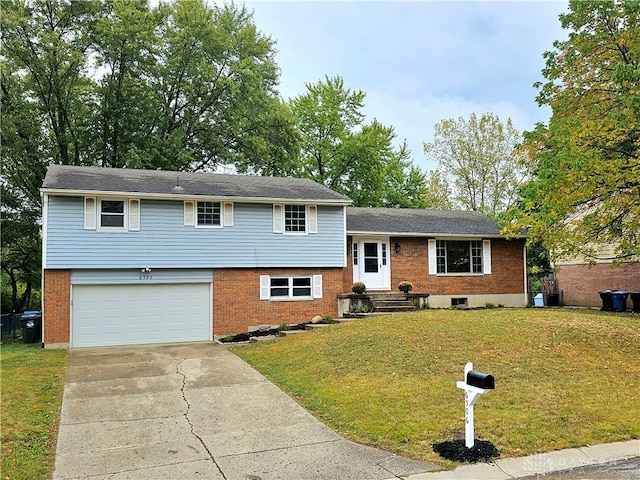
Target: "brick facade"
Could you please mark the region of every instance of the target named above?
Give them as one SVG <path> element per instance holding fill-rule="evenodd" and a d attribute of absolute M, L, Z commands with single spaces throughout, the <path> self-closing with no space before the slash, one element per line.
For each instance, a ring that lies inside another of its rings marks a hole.
<path fill-rule="evenodd" d="M 617 290 L 640 291 L 640 262 L 620 265 L 612 268 L 611 264 L 605 263 L 597 264 L 591 267 L 584 265 L 557 265 L 558 288 L 563 292 L 563 301 L 565 305 L 584 306 L 602 306 L 602 301 L 598 292 L 602 290 Z M 631 302 L 629 298 L 627 306 L 631 308 Z"/>
<path fill-rule="evenodd" d="M 275 268 L 253 269 L 213 269 L 213 334 L 222 335 L 246 332 L 249 327 L 266 324 L 270 325 L 293 324 L 308 321 L 315 316 L 338 315 L 338 294 L 351 292 L 353 280 L 351 237 L 348 237 L 348 262 L 346 268 Z M 428 240 L 424 238 L 391 237 L 389 253 L 392 291 L 403 279 L 414 283 L 414 292 L 425 293 L 432 295 L 469 295 L 524 294 L 524 273 L 523 254 L 524 240 L 509 241 L 493 238 L 491 242 L 492 275 L 434 276 L 428 274 Z M 70 339 L 71 275 L 70 270 L 44 270 L 43 308 L 44 312 L 44 344 L 68 344 Z M 294 301 L 276 301 L 260 300 L 260 275 L 299 276 L 322 275 L 323 294 L 321 299 Z M 396 253 L 394 246 L 397 241 L 401 252 Z M 624 284 L 612 288 L 632 288 Z M 634 274 L 638 280 L 638 270 Z"/>
<path fill-rule="evenodd" d="M 404 280 L 410 281 L 414 286 L 413 292 L 427 293 L 431 295 L 480 295 L 503 294 L 524 294 L 524 240 L 491 239 L 492 274 L 488 275 L 443 275 L 439 276 L 429 275 L 428 254 L 428 238 L 390 237 L 390 249 L 391 286 L 394 291 L 397 285 Z M 348 237 L 348 266 L 345 270 L 344 281 L 344 292 L 350 292 L 353 279 L 352 237 Z M 396 242 L 400 248 L 400 252 L 396 254 L 395 247 Z"/>
<path fill-rule="evenodd" d="M 44 334 L 43 341 L 45 344 L 68 344 L 70 340 L 70 319 L 71 297 L 71 272 L 68 270 L 45 270 L 43 273 L 43 320 Z"/>
<path fill-rule="evenodd" d="M 266 269 L 214 269 L 213 296 L 213 328 L 215 336 L 242 332 L 246 332 L 249 327 L 265 324 L 270 325 L 279 325 L 283 323 L 293 324 L 305 322 L 317 315 L 324 316 L 338 316 L 337 295 L 343 292 L 343 268 L 270 268 Z M 260 300 L 260 275 L 298 276 L 322 275 L 323 294 L 321 299 L 294 301 L 276 301 Z"/>

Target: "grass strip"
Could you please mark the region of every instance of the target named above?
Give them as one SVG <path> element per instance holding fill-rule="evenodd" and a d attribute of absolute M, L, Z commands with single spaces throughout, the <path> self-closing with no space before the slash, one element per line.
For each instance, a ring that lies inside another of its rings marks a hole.
<path fill-rule="evenodd" d="M 48 350 L 40 348 L 40 344 L 4 343 L 0 346 L 1 408 L 0 424 L 2 435 L 0 472 L 3 480 L 43 480 L 52 478 L 58 429 L 68 354 L 68 350 Z"/>

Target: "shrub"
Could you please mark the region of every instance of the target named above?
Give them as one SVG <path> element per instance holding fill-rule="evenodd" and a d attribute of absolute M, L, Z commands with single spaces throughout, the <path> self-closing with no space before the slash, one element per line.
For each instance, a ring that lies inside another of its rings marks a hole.
<path fill-rule="evenodd" d="M 365 304 L 360 304 L 356 306 L 351 310 L 351 313 L 369 313 L 370 311 L 370 309 L 369 305 Z"/>
<path fill-rule="evenodd" d="M 362 294 L 366 293 L 366 285 L 362 282 L 355 282 L 352 286 L 352 292 L 356 293 L 357 294 Z"/>
<path fill-rule="evenodd" d="M 406 294 L 410 292 L 413 288 L 413 286 L 411 282 L 406 281 L 402 281 L 398 286 L 398 289 L 404 293 Z"/>

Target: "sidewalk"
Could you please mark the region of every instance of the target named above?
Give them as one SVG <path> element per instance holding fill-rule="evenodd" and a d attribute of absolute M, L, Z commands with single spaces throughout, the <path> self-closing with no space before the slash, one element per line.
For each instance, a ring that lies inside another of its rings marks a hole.
<path fill-rule="evenodd" d="M 452 471 L 432 472 L 408 476 L 406 480 L 505 480 L 517 478 L 535 478 L 554 479 L 553 472 L 562 472 L 570 469 L 598 465 L 615 465 L 625 459 L 640 458 L 640 440 L 630 440 L 632 441 L 610 443 L 579 448 L 575 448 L 524 457 L 503 459 L 488 463 L 461 466 Z M 599 478 L 616 479 L 640 479 L 640 464 L 637 469 L 633 468 L 630 473 L 626 472 L 617 475 L 610 472 Z M 595 478 L 591 476 L 587 477 L 580 475 L 576 477 L 567 477 L 585 480 Z"/>

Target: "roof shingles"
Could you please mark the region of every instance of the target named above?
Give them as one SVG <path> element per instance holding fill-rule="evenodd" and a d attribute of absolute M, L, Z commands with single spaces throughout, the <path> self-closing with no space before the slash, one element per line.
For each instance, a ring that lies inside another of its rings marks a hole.
<path fill-rule="evenodd" d="M 446 211 L 388 208 L 367 208 L 349 207 L 347 211 L 347 233 L 366 233 L 414 235 L 464 235 L 501 237 L 499 227 L 489 220 L 482 213 L 467 211 Z"/>
<path fill-rule="evenodd" d="M 78 192 L 99 192 L 130 193 L 173 196 L 179 197 L 188 196 L 233 197 L 252 199 L 273 199 L 305 201 L 314 201 L 330 203 L 347 204 L 351 203 L 350 199 L 308 179 L 219 174 L 148 170 L 122 169 L 57 165 L 51 165 L 42 186 L 43 190 Z"/>

